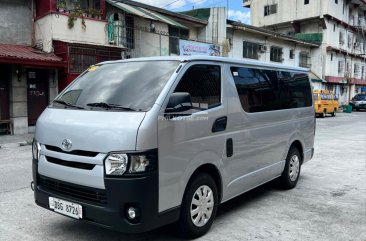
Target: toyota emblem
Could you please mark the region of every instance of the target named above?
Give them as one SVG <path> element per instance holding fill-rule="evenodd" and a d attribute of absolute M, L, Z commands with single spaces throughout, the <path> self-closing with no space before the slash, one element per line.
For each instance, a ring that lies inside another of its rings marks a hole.
<path fill-rule="evenodd" d="M 64 139 L 62 142 L 62 146 L 63 150 L 67 151 L 71 149 L 72 145 L 72 144 L 71 140 L 67 139 Z"/>

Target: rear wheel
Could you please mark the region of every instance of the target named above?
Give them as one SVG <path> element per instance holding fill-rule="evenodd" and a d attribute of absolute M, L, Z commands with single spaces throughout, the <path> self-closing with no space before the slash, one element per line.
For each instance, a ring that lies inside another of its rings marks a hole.
<path fill-rule="evenodd" d="M 281 187 L 285 189 L 290 189 L 295 187 L 299 178 L 300 174 L 301 166 L 301 161 L 302 163 L 301 156 L 299 150 L 295 147 L 291 147 L 288 153 L 284 170 L 280 178 L 279 179 Z"/>
<path fill-rule="evenodd" d="M 199 237 L 207 233 L 210 228 L 212 224 L 217 211 L 218 201 L 218 193 L 216 185 L 214 181 L 211 176 L 205 173 L 201 173 L 193 177 L 193 178 L 189 183 L 183 198 L 181 209 L 180 219 L 177 224 L 177 226 L 180 236 L 191 239 Z"/>
<path fill-rule="evenodd" d="M 337 109 L 335 108 L 332 114 L 333 118 L 334 116 L 335 118 L 336 114 Z"/>
<path fill-rule="evenodd" d="M 326 109 L 324 109 L 321 115 L 322 118 L 325 118 L 326 116 Z"/>

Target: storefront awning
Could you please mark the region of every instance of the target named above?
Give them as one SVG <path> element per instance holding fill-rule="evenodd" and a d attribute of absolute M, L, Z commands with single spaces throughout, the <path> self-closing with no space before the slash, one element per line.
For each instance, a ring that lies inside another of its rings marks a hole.
<path fill-rule="evenodd" d="M 187 27 L 172 19 L 159 13 L 141 7 L 129 5 L 121 2 L 119 2 L 112 0 L 107 0 L 107 4 L 108 3 L 130 14 L 136 15 L 141 17 L 144 18 L 152 20 L 166 23 L 170 25 L 178 27 L 187 29 Z"/>
<path fill-rule="evenodd" d="M 0 44 L 0 63 L 13 64 L 23 65 L 32 67 L 51 68 L 64 68 L 68 65 L 63 60 L 52 53 L 46 53 L 42 51 L 33 48 L 29 46 L 17 45 L 4 44 Z"/>
<path fill-rule="evenodd" d="M 309 76 L 312 82 L 326 83 L 327 81 L 318 76 L 314 73 L 311 71 L 310 70 Z"/>

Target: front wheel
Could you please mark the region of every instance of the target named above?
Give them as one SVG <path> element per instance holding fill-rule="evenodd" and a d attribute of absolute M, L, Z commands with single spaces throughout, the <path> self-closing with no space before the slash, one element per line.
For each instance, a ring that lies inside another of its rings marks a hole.
<path fill-rule="evenodd" d="M 183 199 L 181 210 L 180 218 L 177 224 L 178 231 L 182 237 L 191 239 L 199 237 L 207 233 L 210 228 L 212 224 L 217 211 L 218 201 L 218 193 L 216 185 L 214 181 L 211 176 L 205 173 L 194 176 L 191 180 L 188 185 L 185 193 Z"/>
<path fill-rule="evenodd" d="M 296 147 L 291 147 L 288 153 L 284 170 L 280 178 L 279 179 L 281 187 L 285 189 L 290 189 L 295 187 L 299 178 L 300 174 L 301 166 L 301 157 L 300 153 Z"/>

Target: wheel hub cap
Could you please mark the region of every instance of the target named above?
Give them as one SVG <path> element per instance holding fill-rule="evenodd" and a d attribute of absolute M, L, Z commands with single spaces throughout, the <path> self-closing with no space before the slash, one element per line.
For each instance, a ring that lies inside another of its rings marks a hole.
<path fill-rule="evenodd" d="M 300 168 L 300 164 L 299 157 L 296 155 L 295 155 L 291 158 L 290 162 L 289 171 L 289 176 L 291 181 L 295 181 L 297 178 L 299 174 Z"/>
<path fill-rule="evenodd" d="M 202 227 L 203 226 L 209 221 L 213 211 L 214 205 L 214 200 L 213 193 L 210 187 L 206 185 L 203 185 L 198 188 L 194 194 L 192 198 L 191 206 L 190 211 L 191 215 L 191 219 L 194 225 L 198 227 Z"/>

